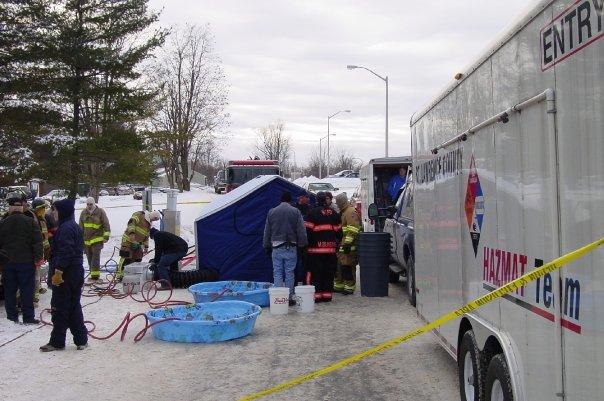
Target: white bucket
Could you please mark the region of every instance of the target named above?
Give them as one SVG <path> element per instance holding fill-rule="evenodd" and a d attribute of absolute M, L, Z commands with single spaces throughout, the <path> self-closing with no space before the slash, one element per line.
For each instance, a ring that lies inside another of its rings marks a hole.
<path fill-rule="evenodd" d="M 271 314 L 279 315 L 283 315 L 288 313 L 289 303 L 289 288 L 285 287 L 269 287 L 270 310 Z"/>
<path fill-rule="evenodd" d="M 302 285 L 295 287 L 295 291 L 297 304 L 297 311 L 301 313 L 310 313 L 314 311 L 315 302 L 314 301 L 315 287 L 312 285 Z"/>

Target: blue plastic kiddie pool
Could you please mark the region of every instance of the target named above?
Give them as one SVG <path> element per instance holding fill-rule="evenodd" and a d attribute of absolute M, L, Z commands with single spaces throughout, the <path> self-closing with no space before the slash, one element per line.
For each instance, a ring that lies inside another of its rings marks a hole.
<path fill-rule="evenodd" d="M 189 287 L 189 291 L 192 293 L 196 303 L 232 300 L 237 300 L 250 302 L 263 307 L 270 305 L 269 298 L 268 289 L 274 286 L 272 283 L 264 282 L 242 281 L 220 281 L 216 282 L 205 282 L 196 284 Z"/>
<path fill-rule="evenodd" d="M 252 332 L 257 318 L 261 311 L 260 307 L 252 303 L 240 301 L 217 302 L 198 304 L 153 310 L 146 313 L 151 324 L 167 318 L 175 318 L 179 320 L 172 320 L 157 324 L 150 328 L 156 338 L 165 341 L 195 343 L 209 343 L 225 341 L 246 336 Z"/>

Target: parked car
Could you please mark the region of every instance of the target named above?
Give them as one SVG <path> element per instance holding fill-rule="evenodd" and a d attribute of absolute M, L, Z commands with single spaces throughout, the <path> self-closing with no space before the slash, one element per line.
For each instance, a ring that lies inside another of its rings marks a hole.
<path fill-rule="evenodd" d="M 69 190 L 63 189 L 54 189 L 56 190 L 52 190 L 42 197 L 43 199 L 47 200 L 52 203 L 55 201 L 63 199 L 68 197 L 69 195 Z"/>
<path fill-rule="evenodd" d="M 406 279 L 406 287 L 410 303 L 415 306 L 416 302 L 415 281 L 415 271 L 414 264 L 415 258 L 414 235 L 413 194 L 413 183 L 410 179 L 405 186 L 396 203 L 393 209 L 393 214 L 384 221 L 384 232 L 391 233 L 391 258 L 394 263 L 390 264 L 390 282 L 398 282 L 401 276 Z"/>
<path fill-rule="evenodd" d="M 302 187 L 310 192 L 315 194 L 322 191 L 324 192 L 327 191 L 332 192 L 332 193 L 339 190 L 339 188 L 335 188 L 331 183 L 323 182 L 317 182 L 313 183 L 304 183 Z"/>
<path fill-rule="evenodd" d="M 10 186 L 7 188 L 9 193 L 10 192 L 19 191 L 26 194 L 28 200 L 32 200 L 35 198 L 35 194 L 26 186 Z"/>
<path fill-rule="evenodd" d="M 133 199 L 138 200 L 142 200 L 143 198 L 143 192 L 139 191 L 135 191 L 133 195 Z"/>
<path fill-rule="evenodd" d="M 116 194 L 119 195 L 133 195 L 135 191 L 134 192 L 133 188 L 127 185 L 119 185 L 116 189 Z"/>
<path fill-rule="evenodd" d="M 103 189 L 99 191 L 99 196 L 107 196 L 109 195 L 109 191 L 105 189 Z"/>
<path fill-rule="evenodd" d="M 349 174 L 353 174 L 355 172 L 352 170 L 343 170 L 328 176 L 328 178 L 341 178 L 348 177 Z"/>

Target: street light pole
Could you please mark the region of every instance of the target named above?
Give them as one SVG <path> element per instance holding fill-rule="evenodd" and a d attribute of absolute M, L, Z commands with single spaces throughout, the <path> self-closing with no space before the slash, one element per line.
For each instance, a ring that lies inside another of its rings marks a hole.
<path fill-rule="evenodd" d="M 329 136 L 335 136 L 335 134 L 328 134 L 328 135 L 320 139 L 319 156 L 319 179 L 323 178 L 322 177 L 322 165 L 323 161 L 322 148 L 322 140 L 326 139 L 327 137 L 329 144 Z"/>
<path fill-rule="evenodd" d="M 341 110 L 329 116 L 327 120 L 328 124 L 327 147 L 327 160 L 326 162 L 327 176 L 329 176 L 330 170 L 330 141 L 329 137 L 331 136 L 330 133 L 330 119 L 343 112 L 348 113 L 352 112 L 349 110 Z"/>
<path fill-rule="evenodd" d="M 386 88 L 386 99 L 385 106 L 386 110 L 385 119 L 385 157 L 388 157 L 388 147 L 389 137 L 388 139 L 389 129 L 389 98 L 388 91 L 389 93 L 388 82 L 388 76 L 383 77 L 370 69 L 362 66 L 351 65 L 347 65 L 347 70 L 359 69 L 363 69 L 371 73 L 377 77 L 385 82 Z"/>

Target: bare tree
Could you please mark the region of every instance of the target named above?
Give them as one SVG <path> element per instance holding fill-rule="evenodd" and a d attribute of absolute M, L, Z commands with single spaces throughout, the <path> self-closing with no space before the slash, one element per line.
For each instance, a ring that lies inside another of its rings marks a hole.
<path fill-rule="evenodd" d="M 362 166 L 362 161 L 354 156 L 349 150 L 338 148 L 336 148 L 334 154 L 332 158 L 331 169 L 332 171 L 336 172 L 344 170 L 349 170 L 358 171 Z"/>
<path fill-rule="evenodd" d="M 156 104 L 156 113 L 151 121 L 152 131 L 150 138 L 165 169 L 171 188 L 176 186 L 181 190 L 190 190 L 190 181 L 194 173 L 205 160 L 210 161 L 218 152 L 217 136 L 228 124 L 228 114 L 225 110 L 228 103 L 228 90 L 220 60 L 215 53 L 213 47 L 213 37 L 208 26 L 187 26 L 173 33 L 168 47 L 156 68 L 156 79 L 161 97 Z"/>
<path fill-rule="evenodd" d="M 357 158 L 348 150 L 336 147 L 332 148 L 331 164 L 330 168 L 334 173 L 343 170 L 352 170 L 357 171 L 362 167 L 362 163 L 361 159 Z M 319 146 L 316 146 L 311 152 L 308 165 L 305 171 L 305 175 L 312 175 L 319 177 L 320 170 L 324 175 L 327 168 L 327 155 L 325 149 L 321 149 L 322 155 L 319 154 Z"/>
<path fill-rule="evenodd" d="M 291 137 L 285 133 L 285 124 L 281 121 L 276 122 L 268 125 L 257 130 L 257 135 L 255 149 L 264 159 L 271 160 L 277 160 L 280 165 L 286 165 L 291 155 L 292 150 L 291 141 Z"/>
<path fill-rule="evenodd" d="M 326 159 L 326 149 L 321 149 L 321 154 L 318 144 L 311 152 L 309 160 L 308 166 L 305 171 L 305 175 L 319 177 L 321 172 L 325 173 L 327 168 Z"/>

